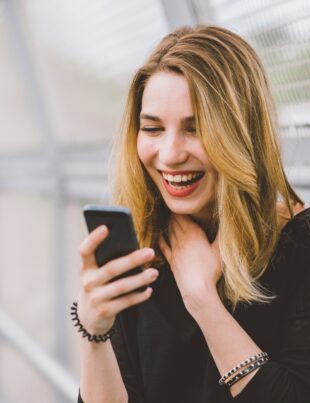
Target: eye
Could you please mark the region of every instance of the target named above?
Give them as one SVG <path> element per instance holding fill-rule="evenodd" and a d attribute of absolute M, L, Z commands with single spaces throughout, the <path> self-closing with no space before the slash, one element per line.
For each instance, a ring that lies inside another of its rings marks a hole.
<path fill-rule="evenodd" d="M 186 132 L 193 134 L 196 134 L 196 128 L 194 127 L 188 127 L 186 130 Z"/>
<path fill-rule="evenodd" d="M 162 131 L 162 129 L 158 127 L 144 127 L 140 128 L 140 130 L 145 132 L 154 133 Z"/>

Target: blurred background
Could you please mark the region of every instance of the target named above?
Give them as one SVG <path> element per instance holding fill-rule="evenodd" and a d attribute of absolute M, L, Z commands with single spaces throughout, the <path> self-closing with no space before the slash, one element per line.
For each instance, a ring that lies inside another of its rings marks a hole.
<path fill-rule="evenodd" d="M 160 38 L 171 30 L 181 25 L 216 24 L 232 29 L 250 42 L 260 55 L 267 70 L 278 106 L 280 127 L 286 171 L 294 187 L 309 205 L 310 201 L 310 0 L 52 0 L 0 0 L 0 355 L 0 403 L 67 403 L 76 401 L 78 390 L 78 338 L 69 316 L 71 302 L 76 299 L 78 291 L 79 262 L 78 247 L 86 232 L 81 210 L 85 203 L 108 203 L 107 164 L 111 143 L 119 125 L 130 78 Z"/>

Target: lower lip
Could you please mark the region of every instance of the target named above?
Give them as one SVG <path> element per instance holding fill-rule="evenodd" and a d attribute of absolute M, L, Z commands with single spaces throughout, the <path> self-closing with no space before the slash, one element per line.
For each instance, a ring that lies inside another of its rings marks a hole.
<path fill-rule="evenodd" d="M 171 187 L 162 176 L 163 183 L 165 188 L 170 195 L 177 197 L 185 197 L 189 195 L 194 192 L 199 185 L 202 179 L 202 178 L 190 186 L 187 187 L 182 189 L 176 189 Z"/>

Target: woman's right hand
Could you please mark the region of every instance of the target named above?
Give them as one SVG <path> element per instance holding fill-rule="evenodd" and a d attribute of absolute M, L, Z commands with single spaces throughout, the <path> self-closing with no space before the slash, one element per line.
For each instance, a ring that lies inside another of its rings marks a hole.
<path fill-rule="evenodd" d="M 106 226 L 100 226 L 90 233 L 85 239 L 80 246 L 81 264 L 81 282 L 78 307 L 78 315 L 81 322 L 88 332 L 92 334 L 99 335 L 103 334 L 109 331 L 113 325 L 117 314 L 124 309 L 142 302 L 148 299 L 151 296 L 152 290 L 149 286 L 144 292 L 137 291 L 131 292 L 140 287 L 148 285 L 156 280 L 158 276 L 158 270 L 149 268 L 138 274 L 133 275 L 110 282 L 111 279 L 133 268 L 151 261 L 154 257 L 154 250 L 150 248 L 138 249 L 130 254 L 110 261 L 100 268 L 97 266 L 94 253 L 99 244 L 108 236 L 108 230 Z"/>

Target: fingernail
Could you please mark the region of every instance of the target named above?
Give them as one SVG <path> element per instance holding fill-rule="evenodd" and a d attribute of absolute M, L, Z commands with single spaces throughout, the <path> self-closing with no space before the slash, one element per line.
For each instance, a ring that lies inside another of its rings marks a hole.
<path fill-rule="evenodd" d="M 156 278 L 157 278 L 159 274 L 158 270 L 154 269 L 152 269 L 151 272 L 151 277 L 155 279 Z"/>
<path fill-rule="evenodd" d="M 151 258 L 154 257 L 155 253 L 153 249 L 151 248 L 144 248 L 143 251 L 143 256 L 147 258 Z"/>
<path fill-rule="evenodd" d="M 107 231 L 107 227 L 104 225 L 100 225 L 102 226 L 98 227 L 98 230 L 99 234 L 105 234 Z"/>

